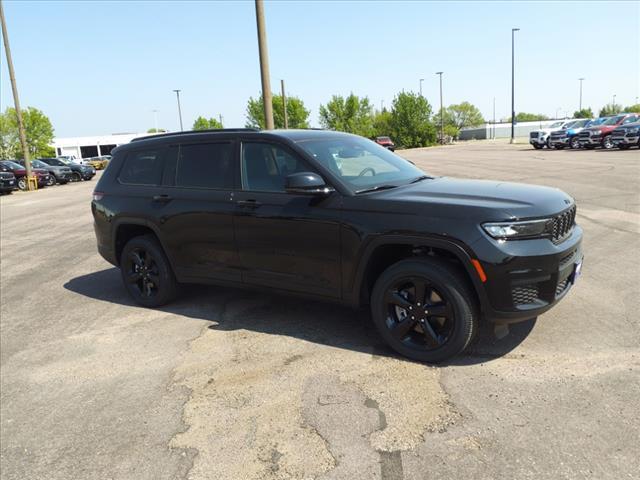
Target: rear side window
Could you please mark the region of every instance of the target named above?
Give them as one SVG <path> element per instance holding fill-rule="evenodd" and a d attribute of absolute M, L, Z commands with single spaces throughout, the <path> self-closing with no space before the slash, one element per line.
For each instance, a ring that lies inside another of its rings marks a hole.
<path fill-rule="evenodd" d="M 232 189 L 234 184 L 233 163 L 233 145 L 229 143 L 211 143 L 207 144 L 182 144 L 179 149 L 176 168 L 175 185 L 179 187 L 223 189 Z"/>
<path fill-rule="evenodd" d="M 162 172 L 162 165 L 161 150 L 147 150 L 143 151 L 130 152 L 126 157 L 122 168 L 120 172 L 119 179 L 121 183 L 141 185 L 156 185 L 160 184 Z"/>

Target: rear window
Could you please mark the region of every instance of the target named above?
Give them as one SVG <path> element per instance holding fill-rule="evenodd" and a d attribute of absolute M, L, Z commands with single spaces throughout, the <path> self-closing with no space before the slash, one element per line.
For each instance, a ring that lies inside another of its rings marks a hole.
<path fill-rule="evenodd" d="M 123 167 L 120 172 L 119 179 L 121 183 L 141 185 L 156 185 L 160 184 L 162 172 L 162 167 L 161 150 L 147 150 L 143 151 L 137 151 L 128 153 L 124 161 Z"/>
<path fill-rule="evenodd" d="M 184 144 L 180 146 L 177 161 L 175 181 L 175 185 L 179 187 L 198 188 L 233 189 L 233 145 L 229 143 L 210 143 L 208 144 Z"/>

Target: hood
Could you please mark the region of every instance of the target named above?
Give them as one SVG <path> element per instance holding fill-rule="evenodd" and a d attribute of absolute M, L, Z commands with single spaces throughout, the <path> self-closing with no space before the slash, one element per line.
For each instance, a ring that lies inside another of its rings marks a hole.
<path fill-rule="evenodd" d="M 482 221 L 494 221 L 541 217 L 554 215 L 568 208 L 574 201 L 569 195 L 556 188 L 526 184 L 496 181 L 458 179 L 446 177 L 440 177 L 432 180 L 425 180 L 418 183 L 380 192 L 375 196 L 381 199 L 393 200 L 403 203 L 421 204 L 426 208 L 425 214 L 435 217 L 452 216 L 467 218 L 477 215 Z"/>

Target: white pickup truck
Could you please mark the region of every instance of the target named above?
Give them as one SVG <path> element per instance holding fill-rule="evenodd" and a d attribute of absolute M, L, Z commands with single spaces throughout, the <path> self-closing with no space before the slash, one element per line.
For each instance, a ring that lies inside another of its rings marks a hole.
<path fill-rule="evenodd" d="M 557 121 L 546 127 L 530 132 L 529 137 L 529 143 L 536 149 L 540 149 L 544 147 L 551 148 L 550 140 L 549 139 L 551 132 L 556 130 L 565 129 L 571 124 L 577 120 L 574 119 L 565 120 Z"/>

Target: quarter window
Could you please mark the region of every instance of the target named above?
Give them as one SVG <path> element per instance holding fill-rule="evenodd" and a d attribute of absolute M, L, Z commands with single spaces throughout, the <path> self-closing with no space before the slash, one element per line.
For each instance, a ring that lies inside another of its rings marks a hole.
<path fill-rule="evenodd" d="M 175 185 L 181 187 L 200 188 L 233 189 L 233 145 L 229 143 L 211 143 L 209 144 L 185 144 L 180 146 L 176 170 Z"/>
<path fill-rule="evenodd" d="M 119 179 L 122 183 L 142 185 L 159 185 L 162 172 L 161 150 L 150 150 L 148 151 L 138 151 L 129 153 L 125 159 L 124 164 L 120 173 Z"/>

